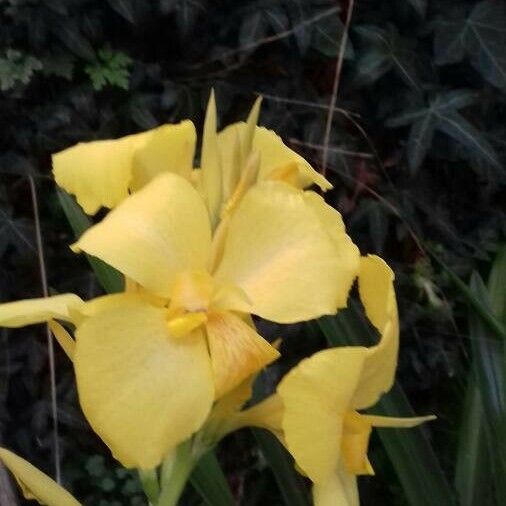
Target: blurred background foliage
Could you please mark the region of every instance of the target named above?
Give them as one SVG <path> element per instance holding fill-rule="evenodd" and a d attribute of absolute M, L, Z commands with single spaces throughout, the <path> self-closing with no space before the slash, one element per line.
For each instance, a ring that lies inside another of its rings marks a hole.
<path fill-rule="evenodd" d="M 42 295 L 29 177 L 36 183 L 50 291 L 74 291 L 88 298 L 102 291 L 84 258 L 73 256 L 67 246 L 74 239 L 50 177 L 50 154 L 80 141 L 115 137 L 189 117 L 201 128 L 204 108 L 211 86 L 216 89 L 221 125 L 244 118 L 256 94 L 265 95 L 260 123 L 278 131 L 286 142 L 327 174 L 336 187 L 326 197 L 344 215 L 350 234 L 364 252 L 382 254 L 396 270 L 402 334 L 398 381 L 417 414 L 436 413 L 439 419 L 421 431 L 424 449 L 403 446 L 415 462 L 426 451 L 438 467 L 439 485 L 451 495 L 413 491 L 395 459 L 395 443 L 374 435 L 371 454 L 378 477 L 361 479 L 363 503 L 381 505 L 501 504 L 501 471 L 504 461 L 493 461 L 504 422 L 504 341 L 484 323 L 483 311 L 504 324 L 504 254 L 499 253 L 505 236 L 504 199 L 506 148 L 506 4 L 501 0 L 401 0 L 379 1 L 281 0 L 64 0 L 0 0 L 0 301 Z M 0 333 L 0 441 L 51 473 L 51 401 L 47 349 L 41 327 Z M 64 482 L 88 505 L 143 504 L 135 476 L 116 467 L 105 448 L 90 431 L 79 409 L 71 368 L 60 350 L 56 350 L 58 409 Z M 304 497 L 279 492 L 280 474 L 273 475 L 268 465 L 286 458 L 271 447 L 255 447 L 266 435 L 243 432 L 228 438 L 218 452 L 234 496 L 239 504 L 305 504 Z M 340 325 L 349 312 L 331 321 L 282 328 L 258 322 L 265 335 L 284 335 L 284 360 L 265 373 L 260 390 L 269 391 L 286 368 L 324 345 L 351 342 Z M 353 9 L 334 111 L 329 108 L 345 19 L 351 5 Z M 325 149 L 325 127 L 331 111 L 333 126 Z M 188 491 L 186 504 L 201 504 L 198 494 Z M 495 281 L 485 284 L 495 258 Z"/>

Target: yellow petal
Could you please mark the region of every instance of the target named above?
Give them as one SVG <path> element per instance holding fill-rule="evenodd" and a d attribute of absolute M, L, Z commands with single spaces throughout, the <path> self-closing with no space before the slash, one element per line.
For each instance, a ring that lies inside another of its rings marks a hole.
<path fill-rule="evenodd" d="M 241 135 L 246 129 L 240 125 L 246 125 L 243 123 L 234 123 L 218 133 L 217 139 L 220 156 L 222 170 L 223 184 L 223 198 L 225 202 L 231 197 L 240 179 L 243 165 L 241 146 Z"/>
<path fill-rule="evenodd" d="M 215 381 L 216 397 L 218 398 L 230 391 L 248 377 L 279 357 L 279 352 L 258 334 L 255 330 L 233 313 L 213 311 L 209 313 L 206 327 Z"/>
<path fill-rule="evenodd" d="M 299 171 L 299 175 L 297 187 L 302 189 L 314 184 L 318 185 L 324 191 L 332 188 L 332 186 L 326 178 L 313 169 L 309 163 L 301 156 L 284 144 L 281 138 L 274 131 L 261 127 L 257 127 L 255 133 L 253 144 L 253 149 L 260 151 L 261 161 L 259 179 L 269 179 L 272 172 L 292 162 L 296 163 Z"/>
<path fill-rule="evenodd" d="M 62 325 L 52 319 L 49 323 L 50 329 L 58 342 L 70 360 L 73 361 L 73 357 L 75 349 L 75 342 L 71 335 L 67 331 Z"/>
<path fill-rule="evenodd" d="M 15 477 L 23 492 L 24 496 L 28 499 L 36 499 L 40 504 L 48 506 L 80 506 L 80 504 L 73 496 L 44 473 L 25 460 L 6 449 L 0 448 L 0 459 Z"/>
<path fill-rule="evenodd" d="M 174 174 L 167 173 L 159 176 L 140 191 L 132 195 L 107 215 L 103 221 L 87 230 L 73 248 L 77 251 L 81 250 L 98 257 L 138 283 L 148 290 L 160 296 L 170 296 L 176 273 L 188 270 L 203 270 L 208 260 L 211 240 L 211 232 L 206 208 L 199 194 L 188 181 Z"/>
<path fill-rule="evenodd" d="M 333 475 L 339 460 L 344 416 L 348 409 L 361 376 L 367 349 L 360 347 L 344 347 L 330 349 L 319 352 L 301 362 L 283 378 L 277 389 L 284 406 L 283 429 L 288 449 L 299 466 L 314 483 L 323 483 Z"/>
<path fill-rule="evenodd" d="M 164 309 L 152 307 L 140 298 L 138 301 L 127 300 L 87 318 L 77 331 L 74 361 L 80 402 L 86 417 L 95 431 L 109 447 L 116 458 L 126 467 L 149 469 L 158 465 L 171 448 L 190 437 L 204 422 L 209 412 L 214 396 L 212 372 L 208 353 L 203 334 L 198 331 L 182 339 L 175 339 L 169 334 Z"/>
<path fill-rule="evenodd" d="M 341 446 L 341 457 L 345 468 L 350 474 L 360 475 L 375 474 L 367 458 L 367 454 L 372 427 L 368 420 L 358 413 L 350 410 L 345 416 L 344 421 L 343 432 Z"/>
<path fill-rule="evenodd" d="M 339 279 L 335 282 L 341 288 L 337 304 L 338 308 L 346 307 L 349 292 L 359 272 L 360 266 L 360 253 L 358 248 L 347 234 L 341 214 L 336 210 L 325 202 L 321 196 L 311 191 L 307 191 L 303 193 L 307 203 L 311 207 L 318 217 L 321 223 L 334 245 L 336 253 L 339 259 Z"/>
<path fill-rule="evenodd" d="M 53 297 L 30 299 L 8 303 L 0 304 L 0 327 L 19 327 L 39 323 L 46 322 L 52 319 L 57 319 L 69 321 L 73 319 L 69 311 L 70 308 L 77 308 L 85 304 L 77 295 L 71 294 L 61 294 Z"/>
<path fill-rule="evenodd" d="M 95 214 L 102 206 L 113 208 L 128 196 L 128 189 L 132 176 L 133 156 L 136 150 L 143 145 L 150 137 L 152 131 L 148 131 L 114 140 L 104 140 L 85 143 L 81 143 L 53 155 L 53 173 L 57 184 L 68 192 L 75 195 L 78 202 L 87 214 Z"/>
<path fill-rule="evenodd" d="M 403 418 L 395 417 L 390 417 L 375 415 L 361 415 L 363 419 L 367 421 L 370 425 L 375 427 L 390 428 L 411 428 L 426 422 L 435 420 L 437 417 L 433 415 L 424 416 L 418 417 L 407 417 Z"/>
<path fill-rule="evenodd" d="M 389 390 L 394 382 L 399 342 L 399 328 L 397 307 L 393 283 L 395 274 L 379 256 L 370 255 L 361 258 L 359 278 L 359 292 L 366 314 L 371 322 L 379 331 L 381 338 L 379 344 L 369 349 L 363 376 L 353 401 L 353 408 L 362 409 L 373 405 L 383 393 Z"/>
<path fill-rule="evenodd" d="M 243 411 L 236 414 L 231 423 L 233 424 L 235 430 L 242 427 L 257 427 L 269 430 L 277 436 L 284 445 L 285 443 L 282 432 L 284 409 L 283 402 L 279 394 L 273 394 L 255 405 Z"/>
<path fill-rule="evenodd" d="M 313 498 L 315 506 L 359 506 L 359 498 L 358 494 L 357 481 L 355 476 L 347 472 L 341 464 L 337 470 L 327 481 L 313 485 Z"/>
<path fill-rule="evenodd" d="M 202 183 L 208 206 L 212 226 L 214 227 L 217 223 L 222 202 L 222 177 L 220 157 L 217 136 L 217 115 L 214 95 L 214 91 L 211 91 L 206 113 L 204 125 L 201 164 Z"/>
<path fill-rule="evenodd" d="M 215 276 L 219 281 L 241 287 L 252 302 L 252 313 L 280 323 L 289 323 L 311 319 L 326 314 L 332 314 L 343 305 L 350 284 L 347 280 L 352 279 L 356 272 L 348 272 L 354 262 L 340 255 L 320 216 L 306 200 L 304 193 L 283 183 L 270 181 L 258 184 L 249 190 L 230 219 L 222 259 Z M 348 247 L 345 251 L 354 258 L 358 256 L 356 249 Z"/>
<path fill-rule="evenodd" d="M 144 146 L 138 149 L 134 154 L 133 177 L 130 188 L 136 191 L 144 186 L 158 175 L 164 172 L 172 172 L 190 180 L 193 167 L 196 139 L 196 132 L 193 124 L 189 119 L 177 124 L 170 124 L 164 125 L 154 130 Z"/>
<path fill-rule="evenodd" d="M 262 101 L 262 97 L 260 95 L 255 101 L 249 113 L 245 127 L 242 131 L 241 146 L 242 150 L 242 154 L 243 164 L 248 159 L 252 150 L 253 142 L 255 135 Z"/>

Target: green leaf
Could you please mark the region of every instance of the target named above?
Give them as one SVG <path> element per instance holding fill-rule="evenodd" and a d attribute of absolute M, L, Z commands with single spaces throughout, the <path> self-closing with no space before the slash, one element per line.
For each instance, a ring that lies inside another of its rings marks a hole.
<path fill-rule="evenodd" d="M 488 82 L 502 89 L 506 89 L 506 57 L 504 51 L 506 43 L 506 3 L 494 0 L 486 0 L 476 4 L 467 17 L 461 9 L 460 14 L 453 19 L 440 20 L 436 26 L 434 44 L 435 62 L 440 65 L 456 63 L 460 61 L 467 55 L 470 59 L 471 63 L 482 75 Z"/>
<path fill-rule="evenodd" d="M 454 504 L 453 492 L 446 479 L 439 462 L 429 441 L 425 435 L 423 427 L 417 427 L 409 430 L 395 429 L 377 429 L 380 439 L 396 472 L 409 504 L 413 506 L 448 506 Z M 356 345 L 371 345 L 376 339 L 356 303 L 352 302 L 346 310 L 342 311 L 334 317 L 324 317 L 317 320 L 317 324 L 331 346 Z M 392 416 L 414 416 L 413 411 L 400 386 L 396 384 L 388 393 L 384 395 L 371 411 L 377 414 Z"/>
<path fill-rule="evenodd" d="M 18 84 L 28 85 L 32 77 L 36 72 L 41 70 L 43 66 L 40 60 L 32 56 L 13 49 L 7 49 L 4 57 L 0 58 L 0 91 L 6 91 L 12 89 Z"/>
<path fill-rule="evenodd" d="M 490 302 L 492 311 L 499 321 L 506 325 L 506 255 L 506 246 L 502 246 L 499 251 L 495 260 L 489 277 L 488 288 L 490 295 Z"/>
<path fill-rule="evenodd" d="M 286 506 L 309 506 L 310 504 L 305 488 L 300 476 L 295 472 L 293 460 L 284 448 L 272 434 L 264 430 L 254 428 L 253 432 L 260 449 L 273 473 L 284 500 Z"/>
<path fill-rule="evenodd" d="M 485 417 L 480 390 L 477 385 L 474 376 L 471 374 L 469 379 L 459 435 L 459 442 L 456 462 L 455 485 L 461 506 L 473 506 L 477 504 L 488 505 L 491 493 L 489 484 L 490 470 L 490 463 L 487 452 L 485 428 Z"/>
<path fill-rule="evenodd" d="M 80 237 L 84 231 L 92 225 L 92 223 L 81 208 L 69 194 L 59 189 L 58 188 L 57 193 L 59 201 L 73 231 L 76 238 Z M 123 277 L 118 271 L 101 261 L 100 259 L 87 255 L 87 258 L 97 277 L 99 282 L 107 293 L 115 293 L 123 291 L 124 282 Z"/>
<path fill-rule="evenodd" d="M 484 422 L 484 428 L 488 445 L 488 452 L 492 466 L 489 471 L 495 485 L 493 489 L 496 497 L 496 504 L 504 504 L 506 500 L 506 484 L 504 480 L 506 473 L 506 411 L 505 407 L 506 367 L 504 352 L 504 341 L 497 336 L 485 324 L 479 313 L 474 311 L 472 306 L 469 315 L 469 332 L 471 340 L 472 360 L 471 373 L 479 389 L 482 402 Z M 470 284 L 470 291 L 492 315 L 492 308 L 487 288 L 478 274 L 473 271 Z"/>
<path fill-rule="evenodd" d="M 373 83 L 390 70 L 394 70 L 401 79 L 409 86 L 418 91 L 419 87 L 418 79 L 414 65 L 415 56 L 409 48 L 406 40 L 400 36 L 396 28 L 391 25 L 386 29 L 371 25 L 362 25 L 355 28 L 355 32 L 357 32 L 365 44 L 365 49 L 361 52 L 362 56 L 357 61 L 354 80 L 356 85 L 361 85 Z"/>
<path fill-rule="evenodd" d="M 435 130 L 447 135 L 466 148 L 478 157 L 495 167 L 501 167 L 498 157 L 494 149 L 479 130 L 474 127 L 468 120 L 457 111 L 473 103 L 476 99 L 476 94 L 469 90 L 463 89 L 439 93 L 429 101 L 428 106 L 405 112 L 390 118 L 385 122 L 387 127 L 396 127 L 411 124 L 411 128 L 406 148 L 406 153 L 410 170 L 414 172 L 420 167 L 431 145 Z"/>
<path fill-rule="evenodd" d="M 339 53 L 341 40 L 343 35 L 344 27 L 337 11 L 335 15 L 324 17 L 314 24 L 312 28 L 312 47 L 324 55 L 334 59 Z M 349 38 L 348 37 L 344 53 L 344 58 L 348 60 L 353 59 L 354 55 L 353 47 Z"/>
<path fill-rule="evenodd" d="M 458 142 L 472 151 L 480 158 L 487 162 L 491 165 L 500 168 L 501 166 L 494 149 L 488 142 L 481 132 L 480 132 L 460 114 L 454 111 L 451 111 L 442 116 L 437 114 L 437 128 Z"/>
<path fill-rule="evenodd" d="M 128 69 L 132 63 L 132 59 L 122 52 L 101 49 L 98 53 L 98 58 L 92 63 L 86 65 L 84 70 L 89 76 L 95 90 L 100 90 L 107 85 L 115 86 L 127 90 L 129 85 L 129 79 L 130 73 Z"/>
<path fill-rule="evenodd" d="M 431 257 L 446 273 L 454 285 L 464 297 L 471 307 L 482 320 L 487 327 L 496 335 L 502 339 L 506 339 L 506 331 L 503 324 L 494 316 L 480 298 L 476 296 L 460 278 L 449 268 L 435 252 L 428 248 Z"/>
<path fill-rule="evenodd" d="M 203 456 L 199 461 L 190 478 L 191 483 L 204 500 L 208 506 L 231 506 L 235 504 L 234 499 L 225 476 L 213 451 L 211 451 Z"/>

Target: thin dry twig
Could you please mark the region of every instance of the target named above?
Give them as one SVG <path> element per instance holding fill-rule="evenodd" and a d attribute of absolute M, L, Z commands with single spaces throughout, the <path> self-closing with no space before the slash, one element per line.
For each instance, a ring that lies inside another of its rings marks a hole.
<path fill-rule="evenodd" d="M 275 102 L 284 103 L 303 106 L 312 108 L 321 109 L 327 111 L 330 109 L 330 106 L 322 103 L 303 100 L 297 99 L 292 99 L 275 95 L 268 94 L 261 92 L 254 92 L 261 96 L 265 99 L 270 100 Z M 338 107 L 334 107 L 332 111 L 346 115 L 347 117 L 351 116 L 360 117 L 360 114 L 343 109 Z"/>
<path fill-rule="evenodd" d="M 57 483 L 61 483 L 60 450 L 59 443 L 58 414 L 57 404 L 56 381 L 55 360 L 53 338 L 48 324 L 46 326 L 46 332 L 50 373 L 51 402 L 53 425 L 53 449 L 55 473 L 55 478 Z M 42 290 L 44 298 L 49 296 L 48 290 L 47 275 L 42 239 L 37 192 L 34 180 L 32 176 L 28 176 L 32 201 L 35 227 L 37 252 L 38 254 L 39 266 Z"/>
<path fill-rule="evenodd" d="M 347 13 L 339 50 L 335 71 L 331 98 L 327 115 L 325 128 L 324 141 L 323 145 L 325 146 L 322 157 L 322 174 L 325 176 L 327 168 L 328 152 L 328 148 L 330 140 L 330 136 L 334 114 L 334 109 L 336 104 L 339 87 L 341 73 L 345 50 L 347 42 L 349 28 L 354 7 L 354 0 L 349 0 Z"/>
<path fill-rule="evenodd" d="M 312 149 L 322 151 L 326 149 L 330 152 L 338 153 L 346 156 L 362 158 L 369 159 L 373 159 L 374 155 L 370 153 L 361 152 L 349 150 L 335 146 L 329 146 L 325 147 L 324 145 L 316 144 L 310 142 L 302 141 L 298 139 L 294 138 L 288 138 L 288 141 L 293 144 L 298 145 Z"/>

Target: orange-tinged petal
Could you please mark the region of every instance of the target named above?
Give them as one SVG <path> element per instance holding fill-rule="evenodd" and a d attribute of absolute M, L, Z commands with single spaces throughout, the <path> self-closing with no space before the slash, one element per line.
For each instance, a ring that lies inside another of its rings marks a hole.
<path fill-rule="evenodd" d="M 359 292 L 366 314 L 381 336 L 379 344 L 373 347 L 369 348 L 367 362 L 364 368 L 364 373 L 353 401 L 353 409 L 361 409 L 373 405 L 381 395 L 389 390 L 394 382 L 399 342 L 399 328 L 397 307 L 393 283 L 395 274 L 379 256 L 369 255 L 361 258 L 359 278 Z"/>
<path fill-rule="evenodd" d="M 235 314 L 224 311 L 213 311 L 209 313 L 206 328 L 215 381 L 216 397 L 220 397 L 234 388 L 248 377 L 279 357 L 279 352 L 274 348 L 251 327 Z"/>
<path fill-rule="evenodd" d="M 72 321 L 72 316 L 70 310 L 79 308 L 85 303 L 77 295 L 71 294 L 63 294 L 50 297 L 30 299 L 7 303 L 0 304 L 0 327 L 20 327 L 28 325 L 46 322 L 52 319 L 58 319 L 68 321 Z"/>
<path fill-rule="evenodd" d="M 211 232 L 207 211 L 201 197 L 188 181 L 174 174 L 167 173 L 159 176 L 140 191 L 132 195 L 106 216 L 103 221 L 87 230 L 73 248 L 96 256 L 134 280 L 148 290 L 160 296 L 170 296 L 175 278 L 178 273 L 188 270 L 203 270 L 208 260 L 211 242 Z"/>
<path fill-rule="evenodd" d="M 80 506 L 80 504 L 73 496 L 44 473 L 25 460 L 8 450 L 0 447 L 0 461 L 11 471 L 27 499 L 36 499 L 41 505 L 50 506 Z"/>
<path fill-rule="evenodd" d="M 367 348 L 357 347 L 331 348 L 320 352 L 301 362 L 283 378 L 277 389 L 284 405 L 283 428 L 287 447 L 299 466 L 312 481 L 319 484 L 328 481 L 336 470 L 340 455 L 344 417 L 349 410 L 349 406 L 360 380 L 367 352 Z"/>
<path fill-rule="evenodd" d="M 86 319 L 77 329 L 74 359 L 80 403 L 91 426 L 110 448 L 113 454 L 124 466 L 151 469 L 160 463 L 169 450 L 189 437 L 201 427 L 208 415 L 214 398 L 213 378 L 209 356 L 202 331 L 197 331 L 183 338 L 175 339 L 169 333 L 164 309 L 152 306 L 139 297 L 138 301 L 117 299 L 117 305 L 109 307 Z"/>
<path fill-rule="evenodd" d="M 304 193 L 280 182 L 266 181 L 256 185 L 248 191 L 230 219 L 222 258 L 214 276 L 220 282 L 240 286 L 252 303 L 251 312 L 267 319 L 281 323 L 291 323 L 315 318 L 325 314 L 332 314 L 344 305 L 355 272 L 354 266 L 358 261 L 358 250 L 353 247 L 343 247 L 340 253 L 327 229 L 327 225 L 305 198 Z"/>

